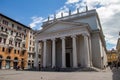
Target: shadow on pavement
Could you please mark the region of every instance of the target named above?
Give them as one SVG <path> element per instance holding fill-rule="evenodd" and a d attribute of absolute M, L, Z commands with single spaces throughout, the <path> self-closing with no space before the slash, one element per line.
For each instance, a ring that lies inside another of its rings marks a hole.
<path fill-rule="evenodd" d="M 120 67 L 119 69 L 115 68 L 112 68 L 113 75 L 112 76 L 113 80 L 120 80 Z"/>

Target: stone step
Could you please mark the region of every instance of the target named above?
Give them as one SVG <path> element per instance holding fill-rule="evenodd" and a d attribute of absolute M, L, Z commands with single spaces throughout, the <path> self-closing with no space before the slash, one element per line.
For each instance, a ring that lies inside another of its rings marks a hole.
<path fill-rule="evenodd" d="M 86 71 L 94 71 L 98 72 L 100 70 L 92 67 L 88 68 L 79 67 L 81 68 L 55 68 L 57 69 L 53 68 L 55 69 L 51 68 L 45 68 L 40 70 L 45 71 L 53 71 L 66 72 L 73 72 Z"/>

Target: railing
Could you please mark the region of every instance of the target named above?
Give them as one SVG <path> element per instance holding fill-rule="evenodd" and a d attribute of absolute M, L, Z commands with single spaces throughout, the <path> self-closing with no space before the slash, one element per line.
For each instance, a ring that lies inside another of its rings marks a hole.
<path fill-rule="evenodd" d="M 22 41 L 22 37 L 18 36 L 15 36 L 15 40 L 18 41 Z"/>
<path fill-rule="evenodd" d="M 0 31 L 0 35 L 6 37 L 8 36 L 8 32 L 6 31 Z"/>
<path fill-rule="evenodd" d="M 14 45 L 12 44 L 8 44 L 9 49 L 10 48 L 14 48 Z"/>

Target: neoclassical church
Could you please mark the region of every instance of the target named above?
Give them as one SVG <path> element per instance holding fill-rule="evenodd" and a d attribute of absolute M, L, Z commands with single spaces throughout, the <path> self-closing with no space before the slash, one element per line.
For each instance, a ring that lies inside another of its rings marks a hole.
<path fill-rule="evenodd" d="M 42 27 L 43 29 L 38 32 L 36 39 L 36 54 L 41 54 L 41 67 L 46 68 L 56 68 L 54 67 L 63 68 L 71 68 L 90 67 L 94 67 L 102 69 L 107 65 L 106 48 L 106 46 L 103 32 L 101 24 L 97 13 L 96 10 L 88 10 L 84 12 L 81 12 L 80 14 L 79 10 L 76 14 L 71 14 L 70 12 L 68 16 L 63 16 L 61 13 L 61 18 L 54 18 L 53 20 L 49 20 L 43 23 Z M 36 55 L 35 63 L 35 67 L 38 67 L 39 62 L 38 60 L 38 56 Z"/>

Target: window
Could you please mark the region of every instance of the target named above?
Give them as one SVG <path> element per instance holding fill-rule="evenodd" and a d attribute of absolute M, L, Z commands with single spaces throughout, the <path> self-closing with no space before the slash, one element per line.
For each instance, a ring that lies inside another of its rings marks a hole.
<path fill-rule="evenodd" d="M 34 52 L 34 47 L 33 50 Z"/>
<path fill-rule="evenodd" d="M 9 40 L 9 44 L 13 45 L 12 44 L 12 40 Z"/>
<path fill-rule="evenodd" d="M 11 51 L 11 49 L 8 49 L 8 53 L 12 52 Z"/>
<path fill-rule="evenodd" d="M 8 25 L 8 21 L 4 20 L 3 19 L 3 24 Z"/>
<path fill-rule="evenodd" d="M 5 30 L 7 33 L 7 28 Z"/>
<path fill-rule="evenodd" d="M 24 31 L 26 34 L 26 29 Z"/>
<path fill-rule="evenodd" d="M 17 31 L 16 36 L 18 36 L 18 32 Z"/>
<path fill-rule="evenodd" d="M 6 43 L 6 39 L 4 39 L 3 43 L 5 44 Z"/>
<path fill-rule="evenodd" d="M 22 55 L 24 55 L 24 53 L 26 52 L 22 51 Z"/>
<path fill-rule="evenodd" d="M 29 53 L 29 57 L 30 59 L 30 55 Z"/>
<path fill-rule="evenodd" d="M 19 51 L 18 49 L 18 53 L 19 55 Z"/>
<path fill-rule="evenodd" d="M 11 35 L 13 35 L 13 31 L 11 31 Z"/>
<path fill-rule="evenodd" d="M 2 52 L 6 51 L 5 50 L 4 46 L 2 49 Z"/>
<path fill-rule="evenodd" d="M 12 28 L 14 28 L 14 24 L 12 24 Z"/>
<path fill-rule="evenodd" d="M 18 35 L 21 37 L 21 34 Z"/>
<path fill-rule="evenodd" d="M 21 27 L 17 26 L 17 29 L 19 30 L 23 29 Z"/>
<path fill-rule="evenodd" d="M 20 47 L 20 43 L 18 43 L 18 47 Z"/>
<path fill-rule="evenodd" d="M 32 57 L 35 58 L 35 55 L 33 53 Z"/>
<path fill-rule="evenodd" d="M 35 44 L 35 42 L 33 42 L 33 47 Z"/>
<path fill-rule="evenodd" d="M 14 50 L 15 55 L 16 54 L 16 50 Z"/>
<path fill-rule="evenodd" d="M 24 39 L 25 41 L 25 37 L 26 37 L 24 34 Z"/>
<path fill-rule="evenodd" d="M 0 36 L 0 44 L 2 42 L 2 38 Z"/>
<path fill-rule="evenodd" d="M 3 27 L 1 27 L 1 31 L 3 31 Z"/>
<path fill-rule="evenodd" d="M 34 35 L 33 38 L 34 39 L 35 39 Z"/>
<path fill-rule="evenodd" d="M 17 42 L 15 42 L 15 46 L 17 47 Z"/>
<path fill-rule="evenodd" d="M 31 47 L 29 47 L 30 52 L 31 51 Z"/>
<path fill-rule="evenodd" d="M 23 44 L 24 49 L 25 48 L 25 44 Z"/>
<path fill-rule="evenodd" d="M 30 44 L 31 46 L 31 42 L 30 40 Z"/>

